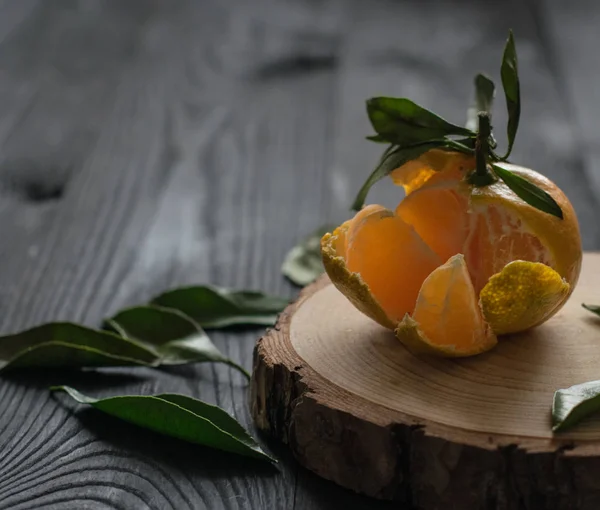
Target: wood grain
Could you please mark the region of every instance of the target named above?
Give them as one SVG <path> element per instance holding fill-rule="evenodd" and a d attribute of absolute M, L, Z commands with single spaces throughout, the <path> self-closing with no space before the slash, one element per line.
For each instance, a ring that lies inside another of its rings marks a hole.
<path fill-rule="evenodd" d="M 552 436 L 549 424 L 549 409 L 554 391 L 594 379 L 600 362 L 600 352 L 597 347 L 598 321 L 581 307 L 581 303 L 593 301 L 600 286 L 600 255 L 586 254 L 580 283 L 569 301 L 557 316 L 538 328 L 505 338 L 488 354 L 456 361 L 414 356 L 405 349 L 401 349 L 393 333 L 359 313 L 341 293 L 331 285 L 313 295 L 310 300 L 295 311 L 289 328 L 290 345 L 304 363 L 331 383 L 377 405 L 450 427 L 489 435 L 500 434 L 543 440 L 535 450 L 543 450 Z M 600 422 L 591 422 L 559 437 L 571 440 L 598 440 L 600 436 Z"/>
<path fill-rule="evenodd" d="M 362 314 L 330 282 L 326 276 L 304 290 L 300 298 L 283 313 L 278 324 L 257 343 L 252 384 L 252 412 L 259 427 L 287 443 L 298 460 L 319 475 L 370 496 L 404 502 L 426 510 L 455 506 L 459 508 L 497 508 L 500 500 L 510 509 L 522 504 L 526 508 L 591 509 L 590 502 L 600 499 L 600 484 L 579 477 L 580 472 L 600 466 L 600 417 L 592 418 L 565 433 L 552 435 L 550 413 L 554 391 L 597 378 L 598 352 L 598 321 L 580 306 L 594 297 L 600 284 L 600 253 L 584 256 L 582 281 L 564 308 L 548 322 L 532 330 L 503 337 L 493 351 L 467 359 L 447 359 L 415 355 L 399 343 L 392 332 Z M 519 452 L 507 469 L 506 452 Z M 511 485 L 512 472 L 517 472 L 524 482 Z M 537 471 L 542 465 L 548 466 L 544 474 Z"/>
<path fill-rule="evenodd" d="M 297 239 L 325 221 L 345 219 L 351 198 L 381 149 L 362 140 L 368 130 L 363 99 L 374 93 L 406 94 L 458 122 L 470 97 L 471 72 L 497 69 L 505 30 L 512 24 L 523 41 L 522 68 L 532 66 L 534 74 L 523 75 L 524 119 L 516 148 L 518 157 L 556 179 L 578 208 L 586 248 L 600 248 L 597 196 L 589 184 L 589 160 L 576 141 L 577 118 L 569 117 L 532 12 L 524 2 L 431 1 L 289 0 L 181 0 L 167 3 L 156 0 L 1 0 L 0 5 L 0 238 L 0 288 L 1 332 L 8 333 L 49 320 L 65 319 L 94 324 L 124 305 L 137 303 L 173 285 L 200 282 L 255 288 L 292 297 L 295 291 L 279 274 L 280 260 Z M 217 403 L 251 427 L 242 377 L 223 367 L 195 366 L 164 370 L 103 371 L 99 374 L 41 374 L 0 378 L 0 509 L 140 508 L 161 509 L 212 508 L 376 508 L 380 506 L 316 478 L 287 458 L 286 450 L 271 445 L 284 460 L 280 472 L 267 471 L 244 461 L 181 445 L 80 410 L 47 394 L 48 384 L 68 383 L 99 396 L 127 392 L 179 391 Z M 249 368 L 254 341 L 262 332 L 212 334 L 222 351 Z M 381 186 L 374 191 L 373 200 L 397 200 Z M 570 38 L 570 32 L 548 24 L 553 39 Z M 589 5 L 590 20 L 599 8 Z"/>

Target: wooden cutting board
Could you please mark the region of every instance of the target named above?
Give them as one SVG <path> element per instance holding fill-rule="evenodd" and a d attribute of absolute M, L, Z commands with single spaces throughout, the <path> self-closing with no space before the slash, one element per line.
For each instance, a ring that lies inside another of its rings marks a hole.
<path fill-rule="evenodd" d="M 256 344 L 251 399 L 253 416 L 259 428 L 288 443 L 299 462 L 318 474 L 352 490 L 378 498 L 399 500 L 420 509 L 600 509 L 600 417 L 592 418 L 565 433 L 552 435 L 549 415 L 554 390 L 600 378 L 600 320 L 580 306 L 582 302 L 600 304 L 600 254 L 585 254 L 581 279 L 571 299 L 555 317 L 541 326 L 524 333 L 501 338 L 495 350 L 472 358 L 455 360 L 413 356 L 391 333 L 356 310 L 325 276 L 304 290 L 299 299 L 282 314 L 279 323 Z"/>

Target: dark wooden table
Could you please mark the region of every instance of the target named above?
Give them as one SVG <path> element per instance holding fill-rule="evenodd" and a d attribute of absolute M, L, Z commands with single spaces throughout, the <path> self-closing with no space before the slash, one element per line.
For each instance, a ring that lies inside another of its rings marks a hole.
<path fill-rule="evenodd" d="M 407 96 L 460 124 L 472 95 L 472 74 L 483 69 L 497 78 L 507 28 L 515 29 L 522 77 L 523 117 L 513 160 L 542 171 L 568 192 L 579 214 L 585 249 L 600 248 L 600 134 L 599 4 L 594 0 L 438 0 L 289 0 L 285 1 L 215 0 L 4 0 L 0 2 L 0 300 L 2 334 L 53 320 L 71 320 L 93 325 L 122 306 L 138 303 L 171 286 L 202 282 L 257 289 L 291 297 L 298 291 L 281 277 L 279 267 L 286 251 L 302 236 L 323 222 L 344 220 L 352 197 L 382 149 L 363 140 L 370 132 L 363 101 L 373 95 Z M 50 373 L 0 376 L 0 509 L 358 509 L 390 508 L 327 483 L 299 467 L 279 445 L 267 444 L 282 460 L 278 469 L 156 436 L 49 395 L 48 384 L 68 382 L 92 394 L 182 392 L 219 404 L 251 428 L 245 384 L 240 375 L 222 366 L 196 365 L 164 370 L 107 370 L 76 375 Z M 256 332 L 213 333 L 213 340 L 231 357 L 249 369 Z M 369 198 L 392 206 L 398 191 L 380 184 Z M 497 101 L 495 123 L 502 143 L 505 118 L 502 96 Z"/>

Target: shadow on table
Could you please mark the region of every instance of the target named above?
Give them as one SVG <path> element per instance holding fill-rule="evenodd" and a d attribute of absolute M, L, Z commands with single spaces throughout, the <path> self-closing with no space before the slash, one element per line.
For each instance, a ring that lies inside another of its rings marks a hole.
<path fill-rule="evenodd" d="M 294 458 L 288 446 L 262 434 L 257 435 L 262 443 L 268 445 L 270 452 L 283 464 L 290 470 L 296 473 L 295 503 L 294 510 L 329 510 L 333 509 L 356 510 L 414 510 L 408 505 L 403 505 L 398 502 L 382 501 L 364 496 L 338 485 L 333 482 L 320 477 L 300 465 Z"/>
<path fill-rule="evenodd" d="M 300 467 L 298 470 L 296 500 L 295 510 L 328 510 L 336 508 L 347 510 L 412 510 L 410 505 L 403 505 L 398 502 L 381 501 L 361 495 L 337 485 L 316 475 L 307 469 Z"/>
<path fill-rule="evenodd" d="M 198 479 L 228 479 L 246 476 L 271 479 L 282 475 L 284 471 L 297 472 L 295 510 L 313 510 L 339 508 L 347 510 L 410 510 L 395 503 L 383 502 L 362 496 L 319 477 L 298 465 L 285 445 L 258 436 L 261 446 L 279 461 L 277 465 L 272 465 L 266 462 L 192 444 L 170 437 L 159 435 L 88 408 L 79 410 L 75 414 L 84 428 L 92 432 L 99 440 L 107 442 L 121 450 L 129 452 L 140 458 L 150 458 L 161 465 L 185 473 L 188 477 Z"/>
<path fill-rule="evenodd" d="M 148 378 L 142 373 L 136 373 L 121 371 L 106 372 L 92 371 L 84 371 L 76 369 L 71 370 L 65 369 L 47 369 L 33 368 L 5 372 L 1 375 L 0 379 L 5 379 L 23 386 L 36 389 L 45 390 L 52 386 L 59 385 L 65 385 L 72 386 L 83 392 L 90 391 L 138 386 Z"/>

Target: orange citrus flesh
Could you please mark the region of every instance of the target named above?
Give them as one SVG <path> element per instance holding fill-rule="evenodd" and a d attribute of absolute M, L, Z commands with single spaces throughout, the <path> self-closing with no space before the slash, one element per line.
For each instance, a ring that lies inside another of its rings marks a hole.
<path fill-rule="evenodd" d="M 467 213 L 468 203 L 467 198 L 453 189 L 448 185 L 432 186 L 428 185 L 410 194 L 400 202 L 395 212 L 400 217 L 407 223 L 413 226 L 422 238 L 436 253 L 443 261 L 462 251 L 464 243 L 467 237 L 468 217 Z"/>
<path fill-rule="evenodd" d="M 419 236 L 412 227 L 391 212 L 382 208 L 363 216 L 359 213 L 350 226 L 347 234 L 346 257 L 346 265 L 349 271 L 360 274 L 383 309 L 392 320 L 398 321 L 407 313 L 412 313 L 420 287 L 424 280 L 442 261 Z"/>
<path fill-rule="evenodd" d="M 397 323 L 390 319 L 377 300 L 359 273 L 350 272 L 346 266 L 345 255 L 345 244 L 346 234 L 351 220 L 344 223 L 333 232 L 324 235 L 321 242 L 322 248 L 322 257 L 326 271 L 332 282 L 342 294 L 344 294 L 355 307 L 373 320 L 385 327 L 391 329 L 395 328 Z"/>
<path fill-rule="evenodd" d="M 397 169 L 391 172 L 390 176 L 395 185 L 403 186 L 407 195 L 421 187 L 426 183 L 437 183 L 448 180 L 456 180 L 461 178 L 466 169 L 472 169 L 472 157 L 461 153 L 444 151 L 439 149 L 432 149 L 422 155 L 417 159 L 409 161 Z"/>
<path fill-rule="evenodd" d="M 407 315 L 397 328 L 396 334 L 400 340 L 413 350 L 443 354 L 449 356 L 468 356 L 481 353 L 493 347 L 498 340 L 483 317 L 474 288 L 471 281 L 463 255 L 455 255 L 445 264 L 434 270 L 425 280 L 420 291 L 412 317 Z"/>
<path fill-rule="evenodd" d="M 463 250 L 472 276 L 475 288 L 479 292 L 493 275 L 501 271 L 506 264 L 515 260 L 519 260 L 542 263 L 555 268 L 554 260 L 550 252 L 535 235 L 527 231 L 522 219 L 515 215 L 509 210 L 500 206 L 490 205 L 473 214 L 473 222 L 470 229 L 470 236 Z"/>
<path fill-rule="evenodd" d="M 355 215 L 348 223 L 348 227 L 345 238 L 345 248 L 346 250 L 350 242 L 366 223 L 371 224 L 376 221 L 394 215 L 388 209 L 380 205 L 373 204 L 366 206 L 355 214 Z"/>
<path fill-rule="evenodd" d="M 395 328 L 407 344 L 421 343 L 426 350 L 436 349 L 448 356 L 467 355 L 487 350 L 495 344 L 477 303 L 479 298 L 490 327 L 497 334 L 519 331 L 543 322 L 560 309 L 576 285 L 581 265 L 581 241 L 576 217 L 572 206 L 561 190 L 549 180 L 534 171 L 506 164 L 506 168 L 529 180 L 551 195 L 563 210 L 563 220 L 545 213 L 525 203 L 501 182 L 478 188 L 468 184 L 466 177 L 476 164 L 471 156 L 438 150 L 433 150 L 391 172 L 393 182 L 404 187 L 407 195 L 393 212 L 376 205 L 368 206 L 322 240 L 322 252 L 326 270 L 334 284 L 362 311 L 386 327 L 396 327 L 402 320 L 403 328 Z M 524 262 L 516 276 L 506 266 L 517 259 Z M 519 298 L 517 307 L 507 306 L 513 294 Z M 529 305 L 523 296 L 534 299 Z"/>
<path fill-rule="evenodd" d="M 514 165 L 502 164 L 501 166 L 526 179 L 551 195 L 563 211 L 563 219 L 545 213 L 536 209 L 519 198 L 500 181 L 490 186 L 473 189 L 471 193 L 471 208 L 476 216 L 495 207 L 518 220 L 518 226 L 511 231 L 511 237 L 515 245 L 530 245 L 528 257 L 520 257 L 525 260 L 547 264 L 554 269 L 571 285 L 571 293 L 577 282 L 581 268 L 582 252 L 580 232 L 576 215 L 573 206 L 563 192 L 551 181 L 535 171 Z M 504 219 L 501 217 L 491 221 L 496 221 L 495 233 L 486 244 L 487 253 L 483 256 L 497 259 L 488 277 L 498 271 L 511 261 L 509 255 L 501 256 L 501 252 L 496 251 L 496 246 L 505 229 Z M 540 248 L 546 249 L 546 254 L 541 253 Z M 524 232 L 530 236 L 520 236 Z M 465 254 L 469 266 L 469 257 Z"/>
<path fill-rule="evenodd" d="M 499 272 L 508 263 L 514 260 L 522 260 L 542 263 L 554 268 L 564 277 L 572 280 L 574 275 L 579 273 L 581 244 L 574 211 L 563 193 L 544 178 L 535 183 L 539 186 L 554 195 L 566 216 L 564 221 L 535 209 L 518 198 L 500 182 L 485 188 L 472 188 L 466 185 L 453 167 L 433 176 L 399 203 L 395 213 L 413 226 L 423 239 L 444 260 L 457 253 L 464 253 L 476 291 L 480 292 L 491 276 Z M 525 172 L 521 169 L 512 167 L 514 173 L 524 173 L 526 177 L 531 179 L 533 172 Z M 543 224 L 541 229 L 535 229 L 541 215 Z M 553 235 L 554 229 L 560 229 L 562 236 Z M 559 228 L 566 223 L 571 229 Z M 567 250 L 566 256 L 559 256 Z M 562 263 L 562 259 L 570 262 Z"/>

